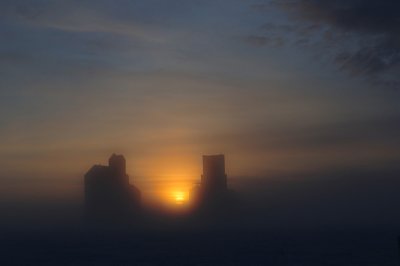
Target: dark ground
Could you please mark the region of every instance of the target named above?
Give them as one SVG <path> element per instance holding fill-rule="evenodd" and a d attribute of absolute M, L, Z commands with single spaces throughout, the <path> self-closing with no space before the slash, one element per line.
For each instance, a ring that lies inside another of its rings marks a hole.
<path fill-rule="evenodd" d="M 378 266 L 393 265 L 398 265 L 398 257 L 396 237 L 389 233 L 349 233 L 339 232 L 299 233 L 295 234 L 258 232 L 225 232 L 208 230 L 195 232 L 164 231 L 148 233 L 138 232 L 120 233 L 71 232 L 67 233 L 43 232 L 19 234 L 3 234 L 1 244 L 1 254 L 0 265 L 172 265 L 297 265 L 374 265 Z"/>

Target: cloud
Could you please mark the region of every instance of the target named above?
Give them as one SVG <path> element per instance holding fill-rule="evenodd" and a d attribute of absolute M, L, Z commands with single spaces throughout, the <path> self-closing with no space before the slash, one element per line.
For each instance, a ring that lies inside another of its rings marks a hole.
<path fill-rule="evenodd" d="M 295 31 L 292 26 L 288 28 L 278 24 L 265 30 L 268 35 L 279 32 L 286 40 L 290 40 L 296 45 L 304 46 L 321 52 L 319 54 L 329 58 L 342 70 L 346 71 L 352 75 L 362 77 L 381 85 L 390 85 L 390 87 L 398 87 L 400 83 L 397 73 L 400 69 L 400 19 L 399 15 L 400 9 L 400 2 L 393 0 L 382 1 L 378 0 L 336 0 L 332 1 L 312 0 L 286 0 L 282 1 L 274 1 L 270 4 L 258 5 L 254 7 L 259 11 L 270 10 L 271 6 L 278 7 L 289 15 L 290 25 L 296 23 Z"/>
<path fill-rule="evenodd" d="M 400 130 L 398 125 L 399 117 L 382 117 L 333 122 L 327 121 L 312 125 L 267 128 L 265 127 L 239 128 L 230 132 L 223 132 L 219 135 L 206 136 L 199 143 L 207 143 L 213 147 L 220 147 L 229 155 L 233 155 L 231 168 L 233 172 L 246 175 L 245 168 L 247 173 L 257 177 L 270 173 L 282 173 L 298 175 L 299 173 L 321 171 L 321 169 L 336 169 L 346 167 L 363 167 L 368 166 L 372 168 L 377 167 L 389 166 L 398 164 L 399 151 L 395 148 L 400 144 L 399 136 Z M 241 165 L 241 170 L 236 166 Z"/>
<path fill-rule="evenodd" d="M 24 53 L 10 52 L 4 52 L 0 51 L 0 62 L 3 64 L 13 65 L 14 64 L 20 65 L 28 63 L 32 61 L 32 56 L 28 54 Z"/>
<path fill-rule="evenodd" d="M 245 37 L 244 41 L 252 45 L 257 46 L 265 46 L 268 42 L 268 38 L 263 36 L 251 35 Z"/>
<path fill-rule="evenodd" d="M 285 150 L 293 151 L 314 149 L 324 151 L 339 148 L 347 148 L 351 149 L 354 144 L 368 144 L 370 145 L 378 143 L 379 145 L 391 147 L 392 143 L 399 143 L 400 126 L 399 125 L 400 117 L 396 116 L 390 116 L 386 117 L 381 117 L 362 119 L 352 119 L 334 122 L 322 121 L 315 125 L 303 126 L 275 127 L 275 129 L 262 127 L 246 128 L 246 130 L 239 128 L 235 132 L 220 137 L 233 146 L 240 144 L 240 149 L 252 151 Z"/>
<path fill-rule="evenodd" d="M 249 35 L 244 38 L 244 41 L 253 46 L 260 47 L 267 46 L 265 45 L 270 45 L 274 47 L 280 47 L 284 45 L 284 42 L 282 38 L 280 37 L 270 37 L 254 35 Z"/>
<path fill-rule="evenodd" d="M 17 1 L 6 1 L 0 5 L 3 9 L 0 13 L 0 18 L 10 21 L 19 23 L 23 25 L 34 27 L 53 29 L 69 32 L 80 33 L 86 33 L 90 32 L 97 33 L 105 33 L 128 36 L 139 40 L 155 42 L 162 42 L 164 39 L 158 30 L 142 23 L 137 19 L 128 1 L 120 0 L 120 5 L 108 6 L 106 2 L 100 1 L 99 3 L 90 1 L 53 1 L 43 0 L 33 3 L 22 0 Z M 119 7 L 127 7 L 124 9 Z"/>
<path fill-rule="evenodd" d="M 398 11 L 400 7 L 400 2 L 391 0 L 386 1 L 368 0 L 346 0 L 323 1 L 317 0 L 298 0 L 296 1 L 281 1 L 283 7 L 290 12 L 294 12 L 302 18 L 314 21 L 314 22 L 325 23 L 344 30 L 357 31 L 367 33 L 382 33 L 391 34 L 399 31 L 398 25 L 399 25 Z"/>

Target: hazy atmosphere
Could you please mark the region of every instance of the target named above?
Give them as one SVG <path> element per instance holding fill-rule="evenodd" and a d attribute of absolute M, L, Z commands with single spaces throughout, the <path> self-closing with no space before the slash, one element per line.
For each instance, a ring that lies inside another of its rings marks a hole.
<path fill-rule="evenodd" d="M 79 215 L 83 197 L 83 176 L 93 164 L 104 164 L 112 153 L 124 154 L 130 179 L 141 191 L 143 204 L 154 206 L 167 206 L 175 204 L 170 193 L 182 193 L 186 201 L 193 185 L 202 175 L 201 156 L 207 154 L 225 154 L 229 186 L 259 214 L 252 218 L 262 227 L 267 219 L 270 223 L 294 226 L 336 226 L 398 228 L 400 221 L 400 100 L 400 3 L 396 1 L 358 0 L 319 1 L 315 0 L 222 0 L 208 1 L 167 0 L 118 1 L 94 0 L 67 0 L 54 1 L 2 0 L 0 6 L 0 207 L 2 223 L 16 225 L 43 219 L 68 221 Z M 54 213 L 64 213 L 62 218 Z"/>

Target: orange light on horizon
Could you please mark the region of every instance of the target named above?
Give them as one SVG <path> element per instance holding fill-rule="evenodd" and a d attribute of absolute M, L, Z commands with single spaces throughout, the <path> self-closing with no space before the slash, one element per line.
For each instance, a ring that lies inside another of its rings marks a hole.
<path fill-rule="evenodd" d="M 190 196 L 190 192 L 193 187 L 194 182 L 200 178 L 201 166 L 200 160 L 198 156 L 193 156 L 190 154 L 182 154 L 171 151 L 171 154 L 155 154 L 151 157 L 138 159 L 132 157 L 131 169 L 127 169 L 133 178 L 131 182 L 137 186 L 142 192 L 142 202 L 151 206 L 162 206 L 168 209 L 182 209 L 189 204 Z"/>
<path fill-rule="evenodd" d="M 185 193 L 181 191 L 175 191 L 177 192 L 173 192 L 172 195 L 173 199 L 174 199 L 176 204 L 180 205 L 186 202 L 187 198 Z"/>

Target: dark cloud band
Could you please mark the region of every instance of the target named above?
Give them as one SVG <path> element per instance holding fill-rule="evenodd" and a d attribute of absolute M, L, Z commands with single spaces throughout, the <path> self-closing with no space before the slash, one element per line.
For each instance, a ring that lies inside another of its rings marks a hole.
<path fill-rule="evenodd" d="M 378 0 L 336 0 L 332 1 L 312 0 L 286 0 L 282 1 L 273 1 L 273 6 L 277 6 L 289 14 L 292 23 L 296 23 L 296 26 L 286 30 L 291 25 L 281 26 L 267 27 L 267 35 L 276 35 L 278 27 L 280 35 L 286 36 L 286 43 L 292 41 L 295 45 L 310 46 L 314 49 L 318 47 L 326 52 L 339 67 L 354 76 L 360 76 L 381 85 L 388 85 L 392 87 L 398 87 L 400 83 L 397 73 L 400 69 L 400 2 L 393 0 L 382 1 Z M 256 9 L 265 11 L 265 5 L 258 5 Z"/>

